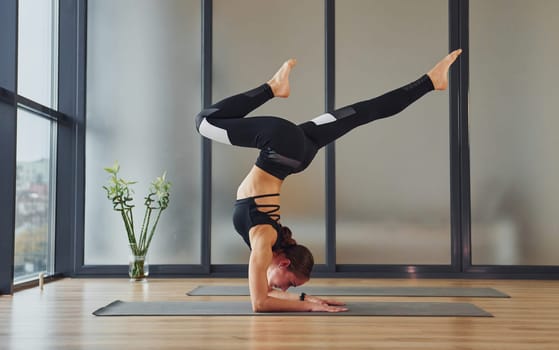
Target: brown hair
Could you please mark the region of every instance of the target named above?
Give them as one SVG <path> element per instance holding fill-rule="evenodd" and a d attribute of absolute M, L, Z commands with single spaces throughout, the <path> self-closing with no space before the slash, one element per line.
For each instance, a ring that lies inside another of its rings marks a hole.
<path fill-rule="evenodd" d="M 289 270 L 290 270 L 301 277 L 308 279 L 310 276 L 314 263 L 314 259 L 312 254 L 309 249 L 304 246 L 299 244 L 293 239 L 291 230 L 287 226 L 282 226 L 280 231 L 281 235 L 281 244 L 278 251 L 282 251 L 286 258 L 290 260 Z"/>

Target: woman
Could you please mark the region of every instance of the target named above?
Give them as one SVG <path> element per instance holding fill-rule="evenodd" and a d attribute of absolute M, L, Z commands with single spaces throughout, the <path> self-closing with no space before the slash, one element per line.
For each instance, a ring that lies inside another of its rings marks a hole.
<path fill-rule="evenodd" d="M 287 60 L 267 83 L 246 92 L 225 99 L 202 111 L 196 118 L 196 128 L 203 136 L 223 143 L 260 149 L 260 154 L 251 170 L 238 188 L 233 220 L 235 228 L 251 250 L 249 265 L 249 285 L 252 305 L 254 312 L 287 311 L 317 311 L 338 312 L 347 310 L 342 302 L 321 299 L 303 294 L 297 295 L 286 292 L 289 287 L 302 285 L 308 281 L 314 262 L 311 252 L 305 247 L 296 243 L 287 227 L 280 224 L 279 193 L 285 177 L 303 170 L 309 165 L 319 149 L 356 127 L 398 113 L 431 90 L 445 90 L 448 84 L 448 69 L 462 51 L 457 49 L 441 60 L 429 72 L 413 82 L 376 98 L 356 103 L 322 115 L 310 121 L 297 125 L 278 117 L 243 117 L 270 99 L 276 97 L 286 98 L 290 95 L 289 74 L 297 62 L 293 59 Z"/>

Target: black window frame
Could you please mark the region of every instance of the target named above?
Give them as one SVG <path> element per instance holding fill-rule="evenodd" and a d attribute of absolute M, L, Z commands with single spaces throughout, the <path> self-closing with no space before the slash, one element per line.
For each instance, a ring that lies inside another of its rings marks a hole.
<path fill-rule="evenodd" d="M 18 13 L 19 0 L 2 0 L 0 4 L 0 158 L 0 178 L 0 205 L 3 209 L 0 214 L 0 294 L 13 294 L 15 289 L 14 280 L 15 198 L 17 127 L 17 109 L 21 108 L 32 113 L 39 118 L 45 118 L 56 124 L 57 131 L 56 148 L 56 163 L 55 216 L 55 233 L 54 272 L 49 279 L 73 274 L 75 266 L 75 260 L 76 214 L 76 200 L 81 199 L 77 181 L 80 167 L 79 162 L 83 162 L 79 149 L 79 137 L 83 134 L 85 117 L 85 36 L 86 2 L 82 0 L 58 0 L 59 12 L 58 63 L 58 108 L 53 109 L 17 93 Z"/>
<path fill-rule="evenodd" d="M 485 266 L 471 265 L 471 232 L 468 121 L 469 57 L 469 0 L 448 0 L 448 51 L 459 48 L 464 50 L 457 65 L 452 66 L 450 73 L 449 103 L 450 191 L 451 240 L 450 244 L 451 262 L 445 265 L 398 265 L 364 264 L 360 265 L 336 264 L 336 214 L 335 143 L 326 147 L 325 177 L 326 263 L 317 265 L 312 274 L 317 277 L 334 277 L 433 278 L 516 278 L 559 279 L 559 266 Z M 212 145 L 210 140 L 201 137 L 202 151 L 201 170 L 202 174 L 201 225 L 201 264 L 150 265 L 151 276 L 170 277 L 195 277 L 202 276 L 225 277 L 247 277 L 247 264 L 211 264 Z M 201 44 L 202 48 L 201 83 L 201 107 L 208 107 L 212 101 L 213 0 L 201 0 Z M 335 22 L 336 0 L 324 0 L 325 76 L 325 111 L 333 109 L 335 98 Z M 79 221 L 77 240 L 78 255 L 76 276 L 127 276 L 127 265 L 83 265 L 83 200 L 78 202 L 78 214 L 82 215 Z M 82 186 L 79 191 L 85 192 Z"/>
<path fill-rule="evenodd" d="M 0 4 L 0 165 L 0 208 L 0 281 L 0 294 L 13 294 L 14 233 L 17 106 L 21 106 L 57 123 L 56 208 L 55 245 L 55 276 L 87 277 L 127 276 L 128 267 L 124 265 L 84 265 L 85 169 L 85 110 L 87 27 L 87 0 L 59 0 L 59 61 L 58 92 L 58 109 L 53 110 L 17 94 L 17 0 L 2 0 Z M 325 177 L 326 263 L 316 266 L 315 277 L 404 278 L 482 278 L 559 279 L 559 266 L 517 266 L 473 265 L 471 257 L 470 169 L 468 123 L 469 60 L 469 0 L 448 0 L 449 50 L 461 47 L 464 51 L 457 65 L 453 66 L 450 72 L 449 105 L 450 178 L 451 262 L 446 265 L 345 265 L 336 263 L 336 214 L 335 143 L 326 147 Z M 202 179 L 200 264 L 152 265 L 149 272 L 155 277 L 247 277 L 247 264 L 211 264 L 211 247 L 212 145 L 210 140 L 201 137 L 201 167 Z M 202 58 L 200 107 L 208 107 L 212 101 L 213 0 L 200 0 Z M 336 0 L 324 0 L 325 76 L 325 111 L 333 109 L 335 98 L 335 25 Z"/>

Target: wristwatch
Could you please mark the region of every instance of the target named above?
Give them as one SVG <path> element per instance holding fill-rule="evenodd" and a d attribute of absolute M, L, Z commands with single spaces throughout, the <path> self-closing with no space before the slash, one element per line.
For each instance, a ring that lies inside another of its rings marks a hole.
<path fill-rule="evenodd" d="M 299 297 L 300 302 L 301 301 L 304 301 L 305 299 L 306 293 L 302 292 Z"/>

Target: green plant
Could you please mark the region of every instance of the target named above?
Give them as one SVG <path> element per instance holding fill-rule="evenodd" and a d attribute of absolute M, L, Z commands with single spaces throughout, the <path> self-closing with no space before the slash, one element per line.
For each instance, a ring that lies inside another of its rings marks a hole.
<path fill-rule="evenodd" d="M 145 256 L 148 250 L 154 234 L 162 212 L 168 207 L 171 184 L 166 178 L 166 172 L 161 176 L 156 178 L 150 185 L 148 194 L 145 198 L 144 204 L 146 209 L 139 234 L 137 235 L 134 227 L 132 196 L 134 192 L 131 187 L 137 181 L 129 181 L 125 180 L 119 176 L 120 165 L 116 161 L 112 167 L 103 169 L 111 175 L 108 185 L 102 187 L 107 191 L 107 198 L 113 203 L 113 209 L 121 214 L 125 227 L 129 243 L 134 256 Z M 151 219 L 155 216 L 155 220 Z"/>

